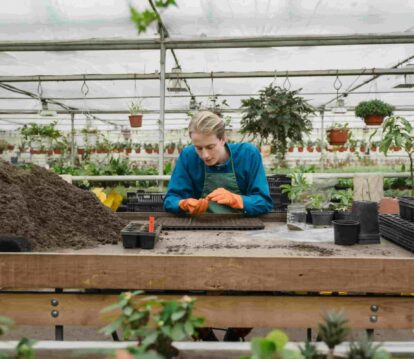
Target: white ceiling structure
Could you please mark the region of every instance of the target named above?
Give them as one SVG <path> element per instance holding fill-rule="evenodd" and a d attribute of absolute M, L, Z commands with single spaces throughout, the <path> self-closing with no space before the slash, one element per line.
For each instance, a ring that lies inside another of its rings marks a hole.
<path fill-rule="evenodd" d="M 374 44 L 339 44 L 332 46 L 308 46 L 307 37 L 345 35 L 359 39 L 358 35 L 386 36 L 391 35 L 414 35 L 414 1 L 391 0 L 177 0 L 178 7 L 169 7 L 159 13 L 171 40 L 193 40 L 224 39 L 297 37 L 300 46 L 243 47 L 215 48 L 175 48 L 174 52 L 184 73 L 212 73 L 213 85 L 210 77 L 186 80 L 197 101 L 207 101 L 207 95 L 220 94 L 234 110 L 240 108 L 240 100 L 256 94 L 259 90 L 273 81 L 283 87 L 287 74 L 292 89 L 300 89 L 304 97 L 316 108 L 335 99 L 334 76 L 289 76 L 289 72 L 298 71 L 389 69 L 403 62 L 399 69 L 414 60 L 414 36 L 403 41 L 378 41 Z M 117 124 L 128 126 L 128 103 L 135 97 L 144 97 L 143 105 L 150 112 L 145 115 L 144 129 L 157 129 L 160 106 L 160 81 L 156 79 L 144 80 L 85 80 L 89 90 L 86 96 L 81 91 L 83 81 L 65 81 L 68 75 L 160 74 L 160 51 L 157 46 L 152 49 L 118 50 L 88 50 L 86 45 L 82 50 L 56 51 L 0 51 L 0 83 L 32 93 L 35 98 L 0 87 L 0 129 L 12 130 L 27 122 L 51 122 L 49 118 L 41 118 L 37 115 L 40 105 L 38 95 L 78 109 L 75 122 L 77 127 L 84 127 L 84 113 L 91 112 L 98 118 Z M 130 18 L 128 3 L 140 9 L 149 8 L 148 0 L 125 1 L 115 0 L 14 0 L 5 2 L 0 9 L 0 45 L 18 44 L 88 40 L 92 43 L 101 40 L 112 40 L 112 44 L 126 40 L 138 41 L 147 40 L 152 44 L 159 44 L 159 36 L 154 25 L 144 34 L 138 34 Z M 404 81 L 404 75 L 399 74 L 382 75 L 349 93 L 345 101 L 350 110 L 345 117 L 347 121 L 358 126 L 363 122 L 355 118 L 352 108 L 361 100 L 377 98 L 393 104 L 409 119 L 414 113 L 414 88 L 393 88 Z M 167 92 L 165 123 L 166 129 L 185 127 L 190 96 L 188 92 L 177 95 Z M 255 71 L 277 72 L 279 77 L 214 78 L 214 74 L 220 72 L 238 72 L 249 73 Z M 352 76 L 339 76 L 342 86 L 339 92 L 348 91 L 374 76 L 357 73 Z M 61 81 L 39 81 L 24 82 L 2 81 L 3 78 L 33 77 L 52 75 L 63 77 Z M 70 114 L 62 113 L 58 115 L 58 125 L 67 130 L 70 125 Z M 175 63 L 172 53 L 167 48 L 166 73 L 170 72 Z M 103 129 L 112 129 L 106 122 L 94 121 L 94 125 Z M 232 113 L 236 125 L 242 114 L 236 111 Z M 333 121 L 335 116 L 326 111 L 327 119 Z M 50 104 L 50 108 L 62 110 L 60 106 Z"/>

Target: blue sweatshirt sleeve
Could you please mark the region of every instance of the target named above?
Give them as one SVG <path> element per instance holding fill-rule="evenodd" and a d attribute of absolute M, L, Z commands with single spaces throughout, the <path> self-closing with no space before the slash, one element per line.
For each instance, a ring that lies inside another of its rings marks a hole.
<path fill-rule="evenodd" d="M 244 209 L 245 213 L 252 216 L 264 214 L 270 212 L 274 206 L 270 194 L 267 180 L 260 152 L 253 145 L 247 144 L 243 144 L 238 157 L 238 164 L 235 169 L 236 172 L 241 178 L 240 182 L 243 183 L 244 190 L 242 190 L 242 194 Z M 242 170 L 238 173 L 237 167 Z"/>
<path fill-rule="evenodd" d="M 179 204 L 180 200 L 190 198 L 194 198 L 196 197 L 192 183 L 193 183 L 188 170 L 188 152 L 185 148 L 181 153 L 177 161 L 170 180 L 164 200 L 164 208 L 167 212 L 178 213 L 184 212 L 180 209 Z"/>

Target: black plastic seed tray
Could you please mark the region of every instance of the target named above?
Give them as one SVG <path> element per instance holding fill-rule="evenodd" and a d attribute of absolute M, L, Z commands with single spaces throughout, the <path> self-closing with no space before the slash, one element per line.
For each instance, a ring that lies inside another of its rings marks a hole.
<path fill-rule="evenodd" d="M 411 251 L 414 252 L 414 223 L 401 218 L 398 215 L 384 214 L 379 215 L 380 232 L 382 236 Z"/>
<path fill-rule="evenodd" d="M 217 218 L 199 216 L 197 217 L 183 217 L 165 218 L 161 218 L 158 220 L 164 230 L 257 230 L 264 229 L 265 227 L 262 221 L 256 218 Z"/>
<path fill-rule="evenodd" d="M 148 230 L 148 224 L 143 224 L 142 222 L 138 222 L 132 221 L 125 227 L 121 230 L 121 234 L 124 248 L 132 248 L 153 249 L 157 240 L 162 229 L 162 226 L 158 224 L 155 225 L 155 231 L 150 233 Z"/>
<path fill-rule="evenodd" d="M 267 180 L 269 187 L 269 189 L 271 193 L 276 190 L 279 190 L 281 185 L 286 184 L 291 184 L 291 178 L 285 175 L 269 175 L 271 176 L 267 176 Z"/>
<path fill-rule="evenodd" d="M 414 222 L 414 197 L 402 197 L 399 199 L 400 213 L 401 218 Z"/>
<path fill-rule="evenodd" d="M 129 212 L 164 212 L 163 206 L 163 202 L 165 194 L 163 193 L 136 193 L 135 197 L 128 198 L 128 204 L 127 204 Z"/>

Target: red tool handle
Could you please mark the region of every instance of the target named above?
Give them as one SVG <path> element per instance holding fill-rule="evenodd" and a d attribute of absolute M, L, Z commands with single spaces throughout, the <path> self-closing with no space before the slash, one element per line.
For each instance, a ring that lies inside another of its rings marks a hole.
<path fill-rule="evenodd" d="M 149 216 L 148 232 L 152 233 L 154 232 L 155 224 L 155 217 L 153 216 Z"/>

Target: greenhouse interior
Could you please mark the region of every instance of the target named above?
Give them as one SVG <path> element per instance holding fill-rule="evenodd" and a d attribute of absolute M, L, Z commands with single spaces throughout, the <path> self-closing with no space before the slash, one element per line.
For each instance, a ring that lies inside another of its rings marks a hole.
<path fill-rule="evenodd" d="M 69 358 L 82 352 L 87 358 L 371 358 L 414 357 L 414 3 L 409 1 L 267 0 L 82 0 L 19 0 L 3 3 L 0 16 L 0 358 Z"/>

